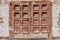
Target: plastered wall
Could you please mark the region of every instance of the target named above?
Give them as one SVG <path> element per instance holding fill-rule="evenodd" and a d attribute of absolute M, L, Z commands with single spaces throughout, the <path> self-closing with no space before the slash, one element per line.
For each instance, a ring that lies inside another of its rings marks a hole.
<path fill-rule="evenodd" d="M 60 35 L 60 29 L 58 23 L 58 16 L 59 18 L 58 14 L 60 14 L 60 4 L 57 4 L 53 3 L 52 8 L 52 36 L 57 37 L 59 37 Z"/>
<path fill-rule="evenodd" d="M 2 15 L 3 19 L 3 23 L 0 24 L 0 36 L 6 37 L 9 36 L 9 5 L 7 4 L 0 4 L 0 15 Z"/>

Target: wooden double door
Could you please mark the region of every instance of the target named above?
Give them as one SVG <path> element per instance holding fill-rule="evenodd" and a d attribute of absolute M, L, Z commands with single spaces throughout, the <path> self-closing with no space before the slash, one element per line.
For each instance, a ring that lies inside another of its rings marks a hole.
<path fill-rule="evenodd" d="M 50 2 L 46 1 L 43 1 L 39 2 L 11 2 L 10 9 L 10 20 L 9 24 L 10 22 L 10 26 L 14 31 L 14 33 L 21 33 L 25 34 L 32 33 L 36 34 L 39 33 L 37 34 L 42 33 L 48 33 L 48 37 L 51 33 L 51 6 Z"/>

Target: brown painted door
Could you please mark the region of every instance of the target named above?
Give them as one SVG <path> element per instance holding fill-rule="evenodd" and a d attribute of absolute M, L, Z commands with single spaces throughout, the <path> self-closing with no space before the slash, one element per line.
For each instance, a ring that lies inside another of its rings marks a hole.
<path fill-rule="evenodd" d="M 39 33 L 37 34 L 41 33 L 44 34 L 42 33 L 47 33 L 48 35 L 48 37 L 51 33 L 51 17 L 50 19 L 51 15 L 51 8 L 50 10 L 51 6 L 50 8 L 50 2 L 12 2 L 12 3 L 11 7 L 13 7 L 9 9 L 11 9 L 10 17 L 11 19 L 10 20 L 11 22 L 9 23 L 13 25 L 9 25 L 13 27 L 10 28 L 14 29 L 14 33 L 24 33 L 22 34 L 35 33 L 33 34 Z"/>

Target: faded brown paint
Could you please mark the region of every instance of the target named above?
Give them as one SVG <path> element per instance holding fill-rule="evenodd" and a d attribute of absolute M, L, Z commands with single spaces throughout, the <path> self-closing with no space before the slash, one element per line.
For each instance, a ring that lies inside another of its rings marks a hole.
<path fill-rule="evenodd" d="M 15 0 L 12 0 L 12 2 L 11 2 L 11 6 L 10 6 L 10 27 L 12 32 L 16 31 L 16 32 L 19 32 L 20 31 L 21 33 L 24 34 L 24 33 L 29 33 L 32 32 L 33 33 L 34 32 L 35 33 L 36 30 L 36 33 L 40 33 L 41 32 L 41 33 L 48 33 L 48 37 L 50 37 L 51 36 L 51 31 L 53 30 L 51 28 L 52 27 L 51 17 L 52 17 L 52 7 L 49 1 L 46 0 L 46 1 L 37 1 L 36 5 L 34 5 L 32 4 L 33 2 L 31 0 L 28 1 L 28 3 L 30 2 L 32 2 L 32 3 L 30 3 L 31 4 L 31 6 L 29 4 L 26 4 L 22 6 L 22 5 L 18 5 L 20 2 L 17 2 L 18 0 L 16 1 Z M 13 30 L 15 27 L 19 27 L 19 28 L 17 28 L 17 29 Z M 14 1 L 17 2 L 17 5 L 16 4 L 14 4 Z M 10 35 L 14 35 L 14 33 L 10 33 Z M 16 13 L 17 11 L 19 11 L 19 13 Z M 13 12 L 15 8 L 15 12 Z M 19 28 L 21 29 L 19 30 Z M 21 0 L 18 1 L 21 1 Z M 14 5 L 16 5 L 14 6 Z M 21 8 L 19 9 L 19 8 Z M 18 10 L 16 11 L 16 10 Z M 23 1 L 23 0 L 22 1 Z M 27 0 L 26 1 L 27 1 Z M 36 1 L 36 0 L 35 0 Z M 23 2 L 22 2 L 23 3 Z M 37 8 L 37 9 L 36 9 Z M 18 16 L 18 17 L 17 16 Z M 13 37 L 13 36 L 12 37 Z"/>

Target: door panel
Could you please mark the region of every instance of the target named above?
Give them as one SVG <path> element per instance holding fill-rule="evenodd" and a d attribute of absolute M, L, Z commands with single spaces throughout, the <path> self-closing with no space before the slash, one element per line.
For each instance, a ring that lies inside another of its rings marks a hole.
<path fill-rule="evenodd" d="M 36 34 L 37 32 L 39 34 L 47 33 L 47 36 L 50 33 L 50 29 L 49 28 L 51 27 L 49 26 L 51 23 L 49 23 L 50 21 L 49 18 L 51 14 L 49 12 L 52 11 L 50 9 L 48 10 L 49 7 L 50 5 L 48 5 L 49 4 L 49 2 L 19 2 L 19 3 L 17 2 L 17 3 L 14 2 L 12 4 L 11 7 L 13 7 L 13 9 L 11 10 L 12 13 L 11 14 L 14 14 L 12 16 L 10 15 L 11 18 L 13 19 L 11 21 L 12 21 L 12 29 L 14 29 L 14 31 L 16 31 L 16 32 L 21 32 L 22 34 L 27 34 L 27 33 L 30 34 L 30 33 L 33 33 L 31 34 L 32 35 L 32 34 Z M 20 28 L 20 31 L 19 31 L 19 28 Z M 13 13 L 12 10 L 14 11 Z M 18 27 L 17 29 L 16 27 Z M 13 22 L 15 22 L 13 23 Z M 13 25 L 13 24 L 15 24 Z M 49 15 L 50 14 L 50 15 Z M 15 28 L 15 29 L 14 28 Z M 49 31 L 48 30 L 49 30 Z M 48 33 L 49 32 L 49 33 Z"/>

